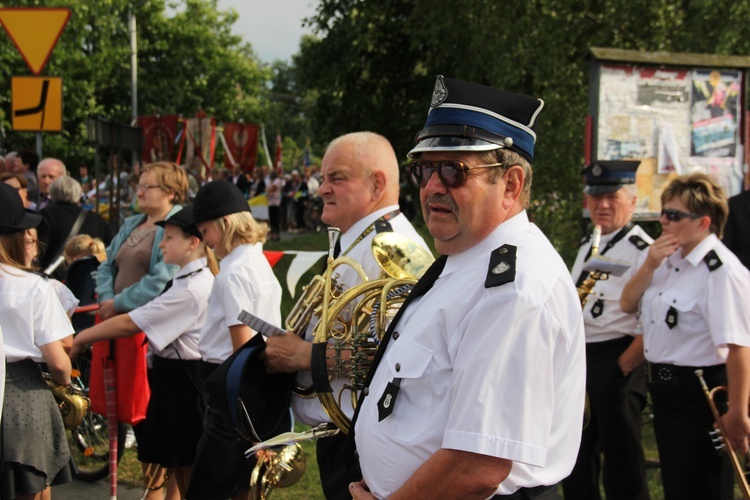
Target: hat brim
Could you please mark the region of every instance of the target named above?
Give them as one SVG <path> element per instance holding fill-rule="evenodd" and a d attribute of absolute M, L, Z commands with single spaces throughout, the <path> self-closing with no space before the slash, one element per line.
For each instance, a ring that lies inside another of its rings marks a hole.
<path fill-rule="evenodd" d="M 479 152 L 490 151 L 503 148 L 503 146 L 480 139 L 476 138 L 452 136 L 437 136 L 423 139 L 406 155 L 410 158 L 414 158 L 418 155 L 425 152 L 465 151 L 472 152 Z"/>
<path fill-rule="evenodd" d="M 587 185 L 584 189 L 584 194 L 589 195 L 594 195 L 611 193 L 617 191 L 625 186 L 627 184 L 598 184 L 594 185 Z"/>
<path fill-rule="evenodd" d="M 181 222 L 178 222 L 168 219 L 155 222 L 155 225 L 165 228 L 168 224 L 179 228 L 186 234 L 197 237 L 201 242 L 203 238 L 195 223 L 185 224 Z"/>
<path fill-rule="evenodd" d="M 0 235 L 7 235 L 12 234 L 29 229 L 36 228 L 42 221 L 42 216 L 32 211 L 26 210 L 22 218 L 13 226 L 0 226 Z"/>

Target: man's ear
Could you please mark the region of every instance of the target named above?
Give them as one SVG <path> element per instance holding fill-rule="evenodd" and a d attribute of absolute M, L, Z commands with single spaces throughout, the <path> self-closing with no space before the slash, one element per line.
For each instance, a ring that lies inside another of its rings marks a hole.
<path fill-rule="evenodd" d="M 511 208 L 520 197 L 523 190 L 525 175 L 522 167 L 518 165 L 513 165 L 506 170 L 503 175 L 505 182 L 505 190 L 503 194 L 503 206 L 506 208 Z"/>
<path fill-rule="evenodd" d="M 378 199 L 382 196 L 385 190 L 386 180 L 384 172 L 376 170 L 371 173 L 370 180 L 372 184 L 373 190 L 373 198 Z"/>

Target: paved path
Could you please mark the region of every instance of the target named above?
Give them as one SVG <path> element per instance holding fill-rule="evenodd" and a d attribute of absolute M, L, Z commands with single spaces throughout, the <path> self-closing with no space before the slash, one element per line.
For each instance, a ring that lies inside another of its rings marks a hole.
<path fill-rule="evenodd" d="M 110 497 L 110 492 L 109 477 L 102 480 L 92 483 L 75 480 L 71 483 L 53 487 L 52 490 L 52 498 L 55 500 L 108 500 Z M 117 496 L 117 500 L 140 500 L 142 492 L 140 489 L 122 485 L 118 485 Z"/>

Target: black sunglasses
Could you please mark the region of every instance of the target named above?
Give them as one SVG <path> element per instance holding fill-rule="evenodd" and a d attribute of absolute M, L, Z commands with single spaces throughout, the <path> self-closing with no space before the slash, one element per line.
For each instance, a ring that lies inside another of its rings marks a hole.
<path fill-rule="evenodd" d="M 693 220 L 701 218 L 701 216 L 693 213 L 689 213 L 680 211 L 675 209 L 666 209 L 662 208 L 661 215 L 665 217 L 668 221 L 673 222 L 678 222 L 687 217 Z"/>
<path fill-rule="evenodd" d="M 415 186 L 422 188 L 426 187 L 433 173 L 436 172 L 439 178 L 444 185 L 449 188 L 458 188 L 465 184 L 469 171 L 481 168 L 502 167 L 501 163 L 473 166 L 469 166 L 458 160 L 430 161 L 425 161 L 419 160 L 411 163 L 408 167 L 411 179 Z"/>

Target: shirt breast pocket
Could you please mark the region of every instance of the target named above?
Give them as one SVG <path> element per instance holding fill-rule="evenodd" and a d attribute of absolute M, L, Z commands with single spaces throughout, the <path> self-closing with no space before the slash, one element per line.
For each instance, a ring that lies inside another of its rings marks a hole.
<path fill-rule="evenodd" d="M 674 308 L 677 312 L 677 325 L 684 325 L 693 324 L 700 316 L 697 306 L 698 301 L 695 296 L 683 290 L 669 290 L 664 292 L 660 296 L 661 302 L 666 306 L 665 310 L 669 313 L 670 308 Z M 666 321 L 666 316 L 660 319 Z"/>
<path fill-rule="evenodd" d="M 391 350 L 383 361 L 387 368 L 391 382 L 395 379 L 401 379 L 399 392 L 395 400 L 392 414 L 378 422 L 378 416 L 375 412 L 372 417 L 376 426 L 385 434 L 402 441 L 411 441 L 422 433 L 427 423 L 427 418 L 431 413 L 434 388 L 429 379 L 429 367 L 433 354 L 430 349 L 402 336 L 393 345 Z M 379 400 L 384 394 L 374 395 Z"/>

